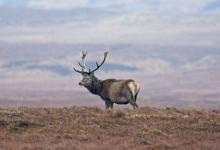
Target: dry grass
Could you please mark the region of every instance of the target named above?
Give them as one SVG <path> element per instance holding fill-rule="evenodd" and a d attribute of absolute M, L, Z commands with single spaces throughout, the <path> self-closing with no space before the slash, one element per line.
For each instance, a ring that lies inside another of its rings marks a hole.
<path fill-rule="evenodd" d="M 131 110 L 127 109 L 121 110 L 110 110 L 106 111 L 98 108 L 88 107 L 53 108 L 30 108 L 23 107 L 15 109 L 0 109 L 0 150 L 73 150 L 84 149 L 88 150 L 129 149 L 182 149 L 193 149 L 216 150 L 220 148 L 220 111 L 196 110 L 184 110 L 172 108 L 163 109 L 157 108 L 141 108 L 137 110 Z"/>

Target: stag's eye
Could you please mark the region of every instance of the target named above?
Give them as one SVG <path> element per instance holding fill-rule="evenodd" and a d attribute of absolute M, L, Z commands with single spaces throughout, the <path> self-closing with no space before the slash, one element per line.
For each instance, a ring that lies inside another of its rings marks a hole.
<path fill-rule="evenodd" d="M 87 77 L 85 77 L 84 80 L 89 80 L 89 78 Z"/>
<path fill-rule="evenodd" d="M 83 78 L 83 81 L 86 82 L 90 81 L 92 79 L 88 76 L 87 76 Z"/>

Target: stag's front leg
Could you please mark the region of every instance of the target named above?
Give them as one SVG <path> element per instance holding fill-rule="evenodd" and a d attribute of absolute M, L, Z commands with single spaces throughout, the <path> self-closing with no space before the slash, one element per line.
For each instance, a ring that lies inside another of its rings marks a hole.
<path fill-rule="evenodd" d="M 110 102 L 110 108 L 113 109 L 113 107 L 114 103 L 112 102 Z"/>
<path fill-rule="evenodd" d="M 106 100 L 105 103 L 105 108 L 108 109 L 109 109 L 110 105 L 109 101 Z"/>

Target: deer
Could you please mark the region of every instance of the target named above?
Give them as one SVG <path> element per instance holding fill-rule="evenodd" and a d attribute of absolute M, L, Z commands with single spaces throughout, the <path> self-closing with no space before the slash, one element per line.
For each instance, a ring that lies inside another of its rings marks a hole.
<path fill-rule="evenodd" d="M 82 52 L 81 61 L 82 62 L 78 62 L 79 67 L 81 67 L 81 70 L 78 70 L 74 67 L 73 66 L 74 71 L 81 74 L 83 78 L 82 79 L 79 83 L 79 86 L 82 86 L 86 88 L 92 94 L 100 96 L 102 100 L 104 100 L 106 109 L 113 109 L 114 102 L 116 104 L 132 104 L 130 105 L 134 108 L 133 109 L 139 108 L 136 102 L 138 94 L 140 90 L 140 84 L 136 81 L 132 79 L 119 79 L 121 80 L 115 79 L 109 79 L 101 80 L 96 77 L 94 73 L 105 63 L 107 55 L 108 55 L 108 51 L 107 51 L 105 52 L 104 53 L 104 58 L 102 62 L 99 64 L 96 60 L 96 68 L 92 70 L 87 68 L 84 60 L 87 54 L 87 52 Z"/>

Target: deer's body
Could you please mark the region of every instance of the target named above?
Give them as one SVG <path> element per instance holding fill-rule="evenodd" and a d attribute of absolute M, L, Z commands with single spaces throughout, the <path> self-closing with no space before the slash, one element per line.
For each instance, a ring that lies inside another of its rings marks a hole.
<path fill-rule="evenodd" d="M 100 80 L 98 79 L 94 76 L 92 80 L 93 80 L 91 85 L 85 86 L 91 93 L 100 96 L 105 102 L 106 109 L 107 108 L 113 108 L 113 105 L 114 103 L 119 104 L 126 104 L 130 103 L 135 109 L 137 107 L 136 100 L 140 87 L 138 83 L 135 81 L 130 79 L 128 80 L 118 80 L 114 79 Z M 81 83 L 80 81 L 80 85 L 83 85 L 82 81 Z"/>
<path fill-rule="evenodd" d="M 113 108 L 113 103 L 120 104 L 126 104 L 130 103 L 133 107 L 133 108 L 137 108 L 138 106 L 136 103 L 137 96 L 139 92 L 140 88 L 140 84 L 135 81 L 131 79 L 125 80 L 108 79 L 104 80 L 100 80 L 94 76 L 94 70 L 92 71 L 87 72 L 81 71 L 79 71 L 74 68 L 77 72 L 81 73 L 83 77 L 82 81 L 78 85 L 83 86 L 86 88 L 93 94 L 100 96 L 105 102 L 106 109 L 107 108 Z M 96 70 L 103 64 L 107 55 L 105 52 L 105 57 L 101 65 L 100 64 L 99 66 L 97 62 L 97 68 Z M 79 63 L 79 65 L 83 68 L 85 68 L 85 66 Z M 84 58 L 86 54 L 83 54 L 82 60 L 84 60 Z"/>

